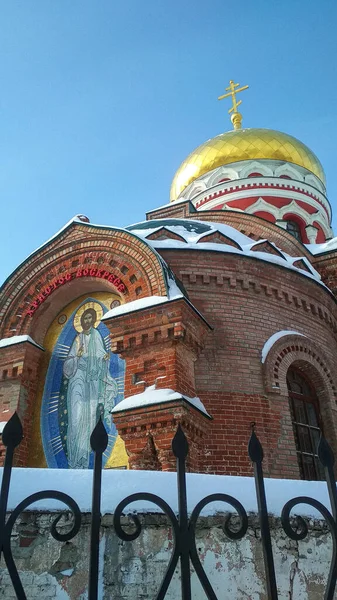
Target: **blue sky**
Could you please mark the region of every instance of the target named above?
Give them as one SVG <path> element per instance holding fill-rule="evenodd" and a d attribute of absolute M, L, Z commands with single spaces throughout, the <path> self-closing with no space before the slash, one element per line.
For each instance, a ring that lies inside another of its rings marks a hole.
<path fill-rule="evenodd" d="M 311 0 L 272 2 L 268 0 L 243 0 L 239 3 L 222 0 L 98 0 L 12 0 L 0 3 L 0 192 L 2 211 L 0 243 L 1 255 L 0 280 L 4 279 L 31 252 L 57 231 L 75 214 L 84 213 L 95 223 L 124 226 L 144 219 L 146 211 L 168 202 L 171 181 L 182 160 L 198 145 L 209 138 L 231 128 L 225 102 L 216 101 L 231 78 L 251 88 L 242 95 L 244 126 L 275 128 L 298 137 L 318 155 L 326 171 L 329 197 L 335 214 L 334 224 L 337 232 L 337 180 L 336 176 L 337 110 L 337 3 L 333 0 L 323 0 L 320 4 Z"/>

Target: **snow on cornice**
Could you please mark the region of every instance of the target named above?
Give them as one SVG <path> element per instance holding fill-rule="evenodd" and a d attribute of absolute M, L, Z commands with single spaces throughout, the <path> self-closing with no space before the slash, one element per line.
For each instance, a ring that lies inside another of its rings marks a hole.
<path fill-rule="evenodd" d="M 24 342 L 28 342 L 34 345 L 40 349 L 44 350 L 44 348 L 37 343 L 28 335 L 17 335 L 19 336 L 14 336 L 6 338 L 1 339 L 0 342 L 0 348 L 1 348 L 17 344 Z"/>
<path fill-rule="evenodd" d="M 148 387 L 141 393 L 126 398 L 120 402 L 113 408 L 112 413 L 126 411 L 137 408 L 142 408 L 154 404 L 167 403 L 182 399 L 204 414 L 208 417 L 211 418 L 200 399 L 197 397 L 192 398 L 168 388 L 162 389 L 157 389 L 155 385 L 153 385 Z"/>
<path fill-rule="evenodd" d="M 261 360 L 262 364 L 265 363 L 268 354 L 272 347 L 277 341 L 283 337 L 290 335 L 296 335 L 304 337 L 306 337 L 305 335 L 297 331 L 291 330 L 282 330 L 273 334 L 265 343 L 262 349 L 261 356 Z"/>
<path fill-rule="evenodd" d="M 279 249 L 273 242 L 269 242 L 278 252 L 280 256 L 265 252 L 258 251 L 258 246 L 267 240 L 261 240 L 255 241 L 228 225 L 191 219 L 173 219 L 167 218 L 143 222 L 130 226 L 127 229 L 148 242 L 151 246 L 157 250 L 169 249 L 211 251 L 236 254 L 257 259 L 290 269 L 315 281 L 326 287 L 321 280 L 321 276 L 313 267 L 306 257 L 294 257 Z M 172 239 L 165 239 L 149 240 L 148 236 L 163 228 L 184 238 L 185 242 Z M 218 232 L 219 232 L 239 245 L 239 249 L 229 244 L 223 243 L 202 242 L 202 238 Z M 293 264 L 299 260 L 303 261 L 310 272 L 303 270 Z"/>
<path fill-rule="evenodd" d="M 314 255 L 319 255 L 325 253 L 331 252 L 337 250 L 337 237 L 335 237 L 323 243 L 317 244 L 305 244 L 306 248 Z"/>
<path fill-rule="evenodd" d="M 149 297 L 144 297 L 118 306 L 110 310 L 102 316 L 102 321 L 112 318 L 120 316 L 127 313 L 134 312 L 165 303 L 172 301 L 178 298 L 178 296 L 174 298 L 170 298 L 167 296 L 151 296 Z M 180 294 L 179 298 L 183 298 L 183 294 Z"/>

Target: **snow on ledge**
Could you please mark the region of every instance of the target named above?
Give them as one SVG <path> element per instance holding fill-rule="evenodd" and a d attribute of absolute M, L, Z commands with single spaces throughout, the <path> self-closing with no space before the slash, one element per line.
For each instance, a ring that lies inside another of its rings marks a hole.
<path fill-rule="evenodd" d="M 174 298 L 170 298 L 167 296 L 152 296 L 138 299 L 128 303 L 120 305 L 110 310 L 102 317 L 102 321 L 108 319 L 119 316 L 123 314 L 140 310 L 160 304 L 172 301 L 178 298 L 178 297 L 183 298 L 182 293 L 179 297 L 177 294 Z"/>
<path fill-rule="evenodd" d="M 17 336 L 13 336 L 8 338 L 4 338 L 0 340 L 0 348 L 1 348 L 27 341 L 28 342 L 43 350 L 45 349 L 37 343 L 28 335 L 19 335 Z"/>
<path fill-rule="evenodd" d="M 84 514 L 92 511 L 91 501 L 93 474 L 92 470 L 13 468 L 9 497 L 8 510 L 12 510 L 27 496 L 39 491 L 54 489 L 70 495 L 78 504 Z M 104 469 L 102 473 L 102 514 L 112 514 L 119 503 L 129 495 L 138 492 L 147 492 L 159 495 L 170 505 L 176 514 L 178 510 L 177 491 L 177 477 L 175 472 L 168 472 Z M 241 502 L 248 513 L 257 513 L 257 506 L 254 479 L 250 477 L 197 474 L 187 474 L 187 502 L 189 515 L 195 506 L 206 494 L 215 493 L 231 494 Z M 310 496 L 320 501 L 330 510 L 327 487 L 326 482 L 272 479 L 266 478 L 265 483 L 268 512 L 276 516 L 280 516 L 284 504 L 294 496 Z M 57 500 L 45 499 L 30 506 L 28 510 L 48 511 L 63 510 L 66 506 Z M 125 512 L 161 512 L 158 506 L 141 500 L 126 507 Z M 232 507 L 222 502 L 215 502 L 206 506 L 201 515 L 213 515 L 221 511 L 233 511 Z M 322 519 L 321 515 L 310 505 L 301 504 L 295 507 L 293 513 Z M 0 481 L 1 483 L 3 469 L 0 467 Z"/>
<path fill-rule="evenodd" d="M 155 385 L 153 385 L 148 387 L 141 393 L 126 398 L 120 402 L 113 408 L 112 413 L 116 412 L 125 411 L 135 408 L 139 408 L 150 405 L 171 402 L 177 400 L 183 399 L 188 403 L 204 414 L 208 417 L 211 418 L 200 399 L 197 397 L 191 398 L 168 388 L 162 389 L 156 389 Z"/>
<path fill-rule="evenodd" d="M 313 255 L 317 255 L 328 252 L 337 250 L 337 237 L 335 237 L 323 243 L 315 244 L 305 244 L 305 245 Z"/>
<path fill-rule="evenodd" d="M 262 364 L 264 363 L 270 350 L 272 347 L 279 339 L 288 335 L 298 335 L 304 337 L 308 337 L 303 334 L 297 331 L 291 330 L 284 330 L 275 333 L 266 341 L 263 347 L 261 355 L 261 360 Z"/>

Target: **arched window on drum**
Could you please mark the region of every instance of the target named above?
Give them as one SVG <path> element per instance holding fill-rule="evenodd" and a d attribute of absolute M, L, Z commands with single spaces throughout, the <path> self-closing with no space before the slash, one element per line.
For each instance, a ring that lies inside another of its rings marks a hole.
<path fill-rule="evenodd" d="M 286 230 L 292 235 L 299 241 L 302 242 L 302 238 L 300 228 L 297 222 L 290 220 L 289 219 L 286 223 Z"/>
<path fill-rule="evenodd" d="M 313 387 L 299 371 L 291 368 L 287 374 L 287 383 L 291 414 L 301 478 L 307 480 L 319 480 L 324 479 L 324 472 L 317 455 L 317 450 L 320 434 L 320 424 L 319 403 Z"/>

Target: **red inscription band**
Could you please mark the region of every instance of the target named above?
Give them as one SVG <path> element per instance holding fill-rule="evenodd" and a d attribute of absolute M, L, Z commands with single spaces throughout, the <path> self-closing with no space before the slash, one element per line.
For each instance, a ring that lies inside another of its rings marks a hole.
<path fill-rule="evenodd" d="M 28 316 L 33 316 L 33 315 L 37 309 L 54 290 L 75 278 L 82 277 L 93 277 L 106 279 L 116 287 L 116 289 L 122 293 L 126 293 L 126 286 L 119 278 L 112 273 L 94 268 L 89 269 L 85 268 L 72 272 L 68 272 L 52 282 L 38 294 L 27 312 Z"/>

